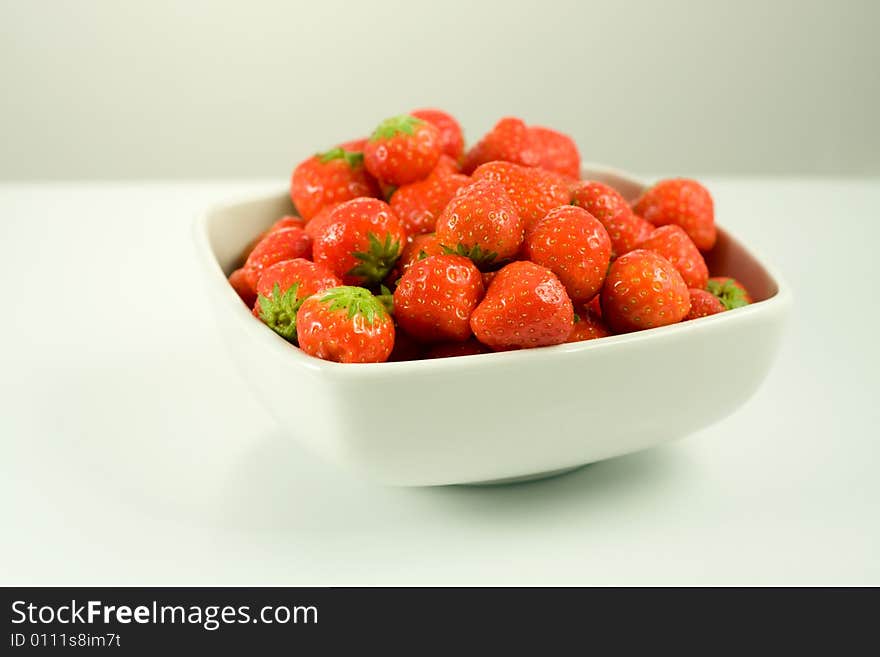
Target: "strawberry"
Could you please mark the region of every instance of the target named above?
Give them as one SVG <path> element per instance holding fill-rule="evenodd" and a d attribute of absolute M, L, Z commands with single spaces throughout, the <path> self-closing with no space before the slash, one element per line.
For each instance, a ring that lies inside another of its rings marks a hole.
<path fill-rule="evenodd" d="M 592 181 L 582 181 L 572 186 L 571 191 L 572 204 L 585 209 L 601 222 L 611 238 L 612 248 L 612 257 L 618 257 L 635 248 L 638 243 L 647 237 L 653 228 L 650 223 L 635 215 L 622 195 L 611 187 L 600 182 Z"/>
<path fill-rule="evenodd" d="M 610 267 L 602 292 L 601 299 L 603 318 L 613 332 L 621 333 L 657 327 L 679 322 L 687 315 L 690 305 L 688 289 L 680 274 L 668 260 L 651 251 L 637 249 L 618 258 Z"/>
<path fill-rule="evenodd" d="M 539 166 L 539 155 L 531 150 L 531 142 L 526 124 L 521 119 L 513 117 L 505 117 L 498 121 L 492 129 L 476 144 L 465 155 L 462 166 L 462 170 L 466 175 L 474 172 L 478 166 L 491 161 L 506 161 L 530 167 Z"/>
<path fill-rule="evenodd" d="M 259 279 L 264 269 L 280 261 L 298 258 L 308 258 L 312 249 L 312 242 L 304 229 L 296 227 L 282 229 L 269 233 L 259 241 L 248 256 L 243 267 L 247 281 L 252 289 L 256 291 Z"/>
<path fill-rule="evenodd" d="M 300 215 L 307 221 L 313 218 L 323 207 L 363 196 L 377 197 L 379 193 L 378 185 L 367 172 L 363 165 L 364 155 L 360 151 L 346 150 L 345 146 L 357 146 L 356 142 L 336 147 L 326 152 L 317 154 L 301 163 L 295 168 L 291 179 L 290 196 Z"/>
<path fill-rule="evenodd" d="M 251 241 L 244 251 L 243 258 L 246 259 L 256 245 L 269 234 L 285 228 L 297 227 L 298 228 L 305 228 L 306 224 L 305 220 L 300 217 L 290 215 L 286 215 L 279 219 L 268 228 Z"/>
<path fill-rule="evenodd" d="M 480 180 L 460 189 L 443 210 L 436 221 L 436 235 L 442 246 L 452 252 L 469 257 L 479 266 L 510 258 L 518 252 L 523 240 L 523 223 L 513 203 L 501 185 L 490 180 Z"/>
<path fill-rule="evenodd" d="M 301 305 L 296 315 L 296 321 L 299 345 L 305 353 L 326 360 L 344 363 L 384 362 L 388 359 L 394 346 L 395 332 L 393 321 L 381 302 L 363 287 L 341 286 L 332 288 L 308 297 Z"/>
<path fill-rule="evenodd" d="M 265 269 L 259 280 L 257 291 L 258 296 L 252 313 L 278 334 L 290 341 L 296 340 L 296 313 L 303 300 L 309 296 L 330 288 L 340 286 L 342 282 L 325 268 L 308 260 L 298 258 L 278 262 Z"/>
<path fill-rule="evenodd" d="M 461 172 L 459 165 L 456 161 L 444 153 L 439 159 L 437 164 L 429 175 L 432 176 L 444 176 L 454 174 L 460 174 Z"/>
<path fill-rule="evenodd" d="M 498 273 L 497 269 L 496 271 L 482 272 L 482 278 L 485 289 L 487 289 Z"/>
<path fill-rule="evenodd" d="M 448 173 L 444 170 L 438 172 L 436 167 L 434 172 L 425 179 L 399 187 L 391 197 L 390 205 L 403 222 L 408 234 L 430 233 L 434 231 L 437 217 L 459 189 L 470 182 L 469 177 L 456 173 Z"/>
<path fill-rule="evenodd" d="M 551 209 L 570 203 L 569 184 L 561 175 L 540 169 L 527 167 L 507 162 L 495 161 L 481 165 L 473 174 L 473 180 L 494 180 L 502 185 L 521 216 L 527 234 Z"/>
<path fill-rule="evenodd" d="M 708 269 L 702 255 L 684 230 L 679 225 L 669 224 L 653 230 L 648 237 L 639 244 L 638 248 L 652 251 L 662 256 L 671 262 L 679 272 L 689 288 L 705 288 L 708 278 Z"/>
<path fill-rule="evenodd" d="M 456 255 L 439 255 L 429 257 L 415 263 L 403 274 L 393 295 L 395 319 L 401 328 L 417 340 L 424 342 L 462 341 L 471 336 L 469 320 L 472 312 L 482 298 L 484 291 L 481 274 L 470 259 Z"/>
<path fill-rule="evenodd" d="M 695 319 L 719 313 L 727 310 L 720 299 L 710 292 L 704 289 L 689 288 L 690 302 L 690 309 L 684 320 Z"/>
<path fill-rule="evenodd" d="M 528 259 L 553 271 L 564 285 L 569 296 L 576 303 L 585 303 L 595 296 L 601 288 L 610 264 L 611 242 L 607 232 L 600 222 L 584 209 L 566 204 L 551 210 L 526 237 L 522 254 Z"/>
<path fill-rule="evenodd" d="M 576 144 L 569 136 L 548 128 L 537 126 L 531 126 L 527 128 L 532 150 L 537 154 L 539 167 L 562 175 L 568 178 L 576 180 L 580 178 L 581 157 Z"/>
<path fill-rule="evenodd" d="M 359 285 L 372 286 L 382 281 L 394 265 L 406 240 L 406 233 L 399 219 L 385 202 L 370 198 L 358 198 L 343 203 L 336 207 L 320 225 L 313 246 L 314 262 L 323 265 L 342 279 L 346 285 Z"/>
<path fill-rule="evenodd" d="M 432 346 L 426 351 L 424 357 L 428 359 L 432 359 L 473 355 L 477 355 L 489 352 L 487 348 L 472 337 L 463 342 L 440 343 Z"/>
<path fill-rule="evenodd" d="M 565 342 L 572 330 L 574 310 L 562 284 L 553 272 L 546 268 L 528 261 L 518 261 L 509 264 L 499 271 L 486 292 L 484 299 L 472 313 L 470 321 L 472 331 L 479 341 L 494 350 L 503 350 L 559 344 Z"/>
<path fill-rule="evenodd" d="M 305 229 L 306 233 L 313 242 L 321 231 L 323 226 L 329 221 L 329 217 L 332 212 L 339 204 L 333 204 L 324 207 L 306 224 Z"/>
<path fill-rule="evenodd" d="M 399 274 L 395 279 L 407 271 L 415 263 L 428 257 L 436 255 L 441 255 L 445 253 L 435 233 L 429 233 L 412 236 L 404 247 L 395 269 L 399 270 Z"/>
<path fill-rule="evenodd" d="M 644 192 L 634 205 L 634 211 L 655 226 L 674 224 L 681 226 L 701 251 L 706 251 L 712 248 L 716 240 L 716 230 L 712 197 L 706 188 L 696 181 L 688 179 L 667 179 L 659 182 Z"/>
<path fill-rule="evenodd" d="M 587 310 L 600 318 L 602 317 L 601 302 L 601 293 L 593 297 L 593 298 L 586 306 Z"/>
<path fill-rule="evenodd" d="M 589 311 L 587 311 L 575 316 L 575 320 L 571 331 L 566 341 L 570 343 L 590 340 L 610 336 L 611 333 L 604 323 L 601 317 Z"/>
<path fill-rule="evenodd" d="M 402 362 L 422 359 L 425 355 L 425 345 L 417 341 L 398 327 L 395 327 L 395 337 L 393 349 L 388 359 L 389 362 Z"/>
<path fill-rule="evenodd" d="M 241 299 L 249 308 L 253 307 L 256 300 L 256 292 L 250 284 L 246 273 L 244 269 L 240 268 L 233 271 L 228 278 L 229 283 Z"/>
<path fill-rule="evenodd" d="M 747 305 L 753 303 L 753 299 L 746 289 L 740 282 L 733 278 L 727 277 L 713 277 L 708 279 L 706 289 L 720 300 L 724 307 L 729 310 Z"/>
<path fill-rule="evenodd" d="M 457 162 L 462 157 L 464 149 L 464 139 L 461 127 L 457 120 L 447 113 L 436 109 L 421 109 L 413 111 L 410 115 L 433 124 L 439 130 L 439 140 L 442 152 Z"/>
<path fill-rule="evenodd" d="M 436 165 L 441 155 L 440 132 L 433 124 L 410 115 L 400 115 L 385 120 L 378 126 L 365 145 L 364 156 L 365 166 L 370 173 L 383 183 L 398 186 L 407 184 L 426 178 Z"/>

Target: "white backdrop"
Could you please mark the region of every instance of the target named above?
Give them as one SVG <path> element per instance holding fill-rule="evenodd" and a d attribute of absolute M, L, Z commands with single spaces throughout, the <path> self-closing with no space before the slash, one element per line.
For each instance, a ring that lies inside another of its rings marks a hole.
<path fill-rule="evenodd" d="M 0 179 L 284 177 L 299 158 L 343 139 L 366 134 L 380 118 L 423 105 L 437 105 L 458 115 L 473 140 L 504 113 L 571 132 L 586 159 L 656 173 L 880 174 L 880 142 L 875 124 L 880 113 L 880 51 L 873 33 L 880 21 L 880 2 L 852 0 L 845 2 L 723 2 L 577 2 L 341 1 L 277 2 L 0 0 L 0 143 Z"/>

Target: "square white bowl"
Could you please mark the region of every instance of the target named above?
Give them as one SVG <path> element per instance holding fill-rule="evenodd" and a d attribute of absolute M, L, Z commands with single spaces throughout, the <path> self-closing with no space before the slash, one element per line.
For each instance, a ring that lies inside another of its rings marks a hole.
<path fill-rule="evenodd" d="M 756 300 L 747 307 L 666 327 L 590 341 L 528 350 L 431 360 L 370 364 L 339 364 L 310 357 L 275 334 L 249 313 L 225 278 L 238 263 L 243 249 L 257 234 L 293 208 L 286 191 L 267 197 L 214 207 L 195 221 L 195 241 L 219 329 L 253 390 L 291 436 L 324 457 L 386 484 L 413 486 L 498 482 L 537 478 L 684 437 L 732 413 L 754 393 L 772 365 L 791 303 L 791 294 L 780 278 L 723 229 L 707 261 L 712 273 L 732 276 L 742 281 Z M 641 182 L 621 172 L 599 166 L 585 166 L 584 178 L 605 181 L 631 200 L 645 187 Z M 718 355 L 722 345 L 725 362 L 737 364 L 719 372 Z"/>

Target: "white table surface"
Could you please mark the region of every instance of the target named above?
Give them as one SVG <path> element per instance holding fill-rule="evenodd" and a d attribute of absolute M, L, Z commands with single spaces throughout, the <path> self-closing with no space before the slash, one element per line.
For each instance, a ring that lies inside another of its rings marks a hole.
<path fill-rule="evenodd" d="M 0 584 L 783 584 L 880 583 L 880 431 L 878 427 L 878 242 L 880 181 L 707 179 L 722 223 L 774 262 L 795 290 L 795 312 L 778 363 L 754 399 L 722 423 L 668 446 L 591 466 L 566 476 L 527 485 L 487 488 L 392 489 L 357 479 L 316 458 L 285 437 L 244 386 L 215 332 L 193 257 L 189 228 L 194 214 L 210 203 L 279 188 L 279 182 L 0 184 L 0 265 L 6 301 L 0 324 L 0 512 Z M 730 366 L 718 344 L 718 376 Z"/>

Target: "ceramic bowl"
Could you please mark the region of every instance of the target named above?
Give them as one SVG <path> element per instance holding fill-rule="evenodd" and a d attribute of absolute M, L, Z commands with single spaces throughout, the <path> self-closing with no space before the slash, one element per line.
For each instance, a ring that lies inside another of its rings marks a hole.
<path fill-rule="evenodd" d="M 516 481 L 545 476 L 682 438 L 731 414 L 754 394 L 769 371 L 780 343 L 792 296 L 778 275 L 725 230 L 720 230 L 718 244 L 707 258 L 711 272 L 735 277 L 745 284 L 757 302 L 744 308 L 670 326 L 597 340 L 519 351 L 431 360 L 357 365 L 326 362 L 306 355 L 256 320 L 225 280 L 247 244 L 277 218 L 294 210 L 285 190 L 271 196 L 213 207 L 196 220 L 195 234 L 198 256 L 216 316 L 216 324 L 252 389 L 291 437 L 325 458 L 385 484 L 417 486 Z M 605 181 L 631 200 L 644 188 L 641 182 L 619 171 L 588 165 L 583 177 Z M 737 364 L 721 371 L 717 364 L 722 344 L 725 362 Z"/>

